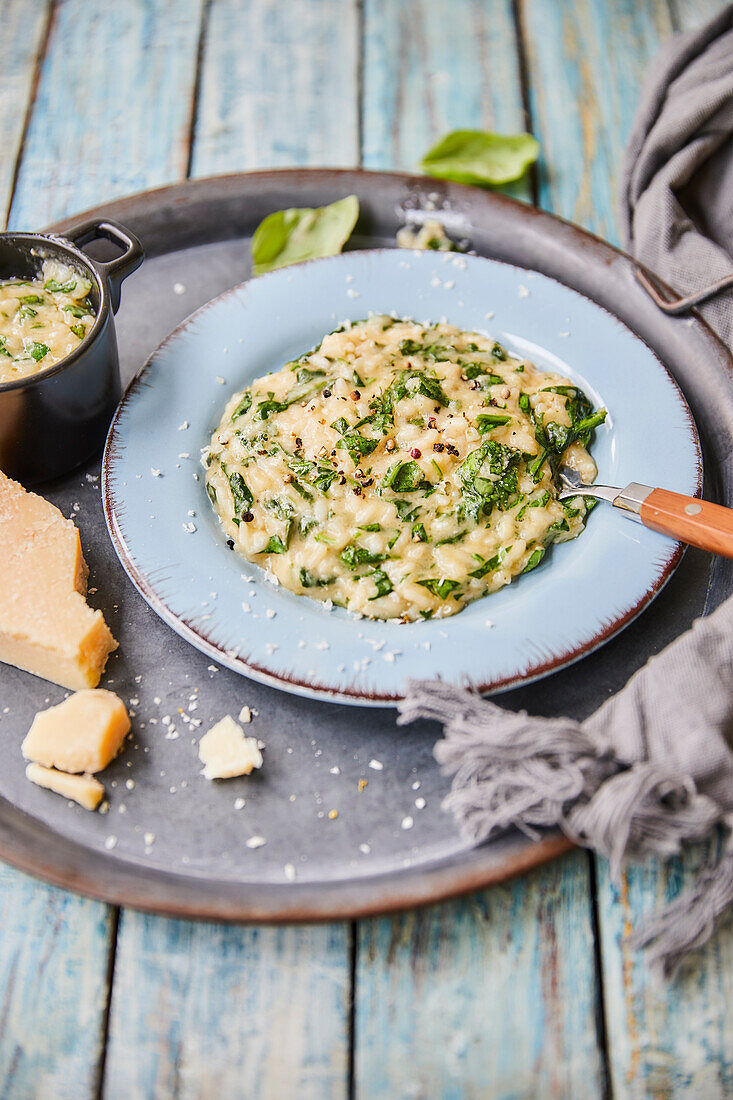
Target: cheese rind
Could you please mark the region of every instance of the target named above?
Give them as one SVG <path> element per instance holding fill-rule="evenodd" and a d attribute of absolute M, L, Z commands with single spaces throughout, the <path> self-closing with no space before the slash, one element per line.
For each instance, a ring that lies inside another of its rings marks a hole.
<path fill-rule="evenodd" d="M 254 768 L 261 768 L 263 760 L 256 738 L 245 737 L 241 728 L 230 715 L 226 715 L 203 736 L 199 743 L 199 758 L 205 766 L 202 773 L 206 779 L 223 779 L 250 774 Z"/>
<path fill-rule="evenodd" d="M 100 611 L 91 609 L 85 601 L 88 570 L 83 557 L 78 529 L 55 506 L 38 495 L 28 492 L 0 471 L 0 660 L 74 690 L 96 687 L 109 655 L 117 645 Z"/>
<path fill-rule="evenodd" d="M 26 777 L 32 782 L 39 786 L 52 791 L 76 802 L 88 810 L 94 811 L 99 804 L 104 794 L 104 787 L 97 779 L 90 775 L 70 775 L 52 768 L 48 768 L 36 763 L 29 763 L 26 769 Z"/>
<path fill-rule="evenodd" d="M 130 720 L 124 704 L 114 693 L 103 689 L 79 691 L 61 703 L 37 714 L 21 747 L 24 758 L 49 768 L 57 768 L 69 773 L 95 773 L 103 770 L 120 751 L 130 727 Z"/>

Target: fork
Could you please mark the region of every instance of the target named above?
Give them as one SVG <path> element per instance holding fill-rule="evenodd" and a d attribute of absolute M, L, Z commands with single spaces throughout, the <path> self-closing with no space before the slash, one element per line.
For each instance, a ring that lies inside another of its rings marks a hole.
<path fill-rule="evenodd" d="M 576 471 L 563 465 L 558 472 L 561 490 L 557 497 L 561 500 L 577 497 L 591 497 L 605 501 L 622 510 L 627 517 L 633 519 L 649 528 L 694 546 L 733 559 L 733 510 L 710 502 L 670 491 L 633 482 L 622 488 L 604 485 L 584 485 Z"/>

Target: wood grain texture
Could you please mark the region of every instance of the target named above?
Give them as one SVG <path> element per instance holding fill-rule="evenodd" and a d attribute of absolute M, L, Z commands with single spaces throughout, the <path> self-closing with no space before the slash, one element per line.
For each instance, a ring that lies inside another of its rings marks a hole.
<path fill-rule="evenodd" d="M 198 1098 L 242 1096 L 322 1098 L 346 1095 L 349 1057 L 350 932 L 348 924 L 285 929 L 235 928 L 157 919 L 126 910 L 120 922 L 111 1011 L 104 1095 L 127 1100 L 132 1096 Z M 351 164 L 358 158 L 356 3 L 301 0 L 272 4 L 258 0 L 244 5 L 231 0 L 216 0 L 206 18 L 191 164 L 194 174 L 205 175 L 260 166 L 324 163 Z"/>
<path fill-rule="evenodd" d="M 192 169 L 195 176 L 258 168 L 303 165 L 355 166 L 358 162 L 358 21 L 356 0 L 247 0 L 217 0 L 210 10 L 205 41 Z"/>
<path fill-rule="evenodd" d="M 518 52 L 511 0 L 497 0 L 488 5 L 482 0 L 406 0 L 397 4 L 390 0 L 364 0 L 363 85 L 363 163 L 366 168 L 415 171 L 422 156 L 444 134 L 452 129 L 479 128 L 513 133 L 525 130 Z"/>
<path fill-rule="evenodd" d="M 0 35 L 0 150 L 0 226 L 5 224 L 11 193 L 17 157 L 20 151 L 26 118 L 26 109 L 32 92 L 38 53 L 41 48 L 50 8 L 50 0 L 29 5 L 25 0 L 4 0 L 0 6 L 0 21 L 2 28 Z"/>
<path fill-rule="evenodd" d="M 243 928 L 165 920 L 124 911 L 121 918 L 111 1010 L 104 1094 L 107 1100 L 153 1099 L 208 1100 L 213 1097 L 297 1097 L 306 1100 L 345 1097 L 348 1065 L 348 1005 L 349 999 L 348 926 L 338 925 L 297 928 Z"/>
<path fill-rule="evenodd" d="M 44 885 L 0 864 L 0 1096 L 13 1100 L 81 1100 L 94 1097 L 104 1038 L 104 1023 L 107 1000 L 107 968 L 113 911 L 108 907 Z"/>
<path fill-rule="evenodd" d="M 360 923 L 356 969 L 355 1048 L 356 1097 L 360 1100 L 387 1097 L 541 1097 L 584 1098 L 602 1095 L 602 1066 L 594 1023 L 596 996 L 591 902 L 588 890 L 586 854 L 575 851 L 544 870 L 469 899 L 386 920 L 365 921 Z"/>
<path fill-rule="evenodd" d="M 610 882 L 607 862 L 599 860 L 598 877 L 602 919 L 601 934 L 610 1066 L 614 1095 L 635 1100 L 650 1097 L 715 1100 L 733 1095 L 733 924 L 725 927 L 700 951 L 691 956 L 674 982 L 665 983 L 651 972 L 643 956 L 629 948 L 630 933 L 643 925 L 644 920 L 690 885 L 693 874 L 703 865 L 709 854 L 708 845 L 697 845 L 665 867 L 658 865 L 628 870 L 618 888 Z"/>
<path fill-rule="evenodd" d="M 628 137 L 646 69 L 661 44 L 674 30 L 666 3 L 660 1 L 639 3 L 634 0 L 541 0 L 520 0 L 521 21 L 527 49 L 530 104 L 534 132 L 543 145 L 539 171 L 539 200 L 541 206 L 579 224 L 618 244 L 617 197 L 624 145 Z"/>
<path fill-rule="evenodd" d="M 202 0 L 129 0 L 115 4 L 91 4 L 83 0 L 63 0 L 56 7 L 10 213 L 10 227 L 33 230 L 104 200 L 179 179 L 185 174 Z"/>

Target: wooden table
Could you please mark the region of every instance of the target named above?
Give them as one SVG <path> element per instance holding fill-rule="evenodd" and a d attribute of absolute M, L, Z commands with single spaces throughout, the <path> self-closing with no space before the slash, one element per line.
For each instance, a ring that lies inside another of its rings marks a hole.
<path fill-rule="evenodd" d="M 0 866 L 0 1095 L 7 1098 L 160 1098 L 491 1097 L 719 1097 L 733 1095 L 733 930 L 723 930 L 671 986 L 658 985 L 628 943 L 631 927 L 681 889 L 707 853 L 699 847 L 666 868 L 634 869 L 614 887 L 605 861 L 577 851 L 529 876 L 464 900 L 389 919 L 307 927 L 228 927 L 154 918 L 79 898 Z M 267 166 L 326 165 L 411 169 L 438 135 L 458 126 L 533 131 L 543 144 L 539 171 L 518 193 L 617 242 L 616 193 L 621 156 L 645 71 L 662 42 L 722 8 L 716 0 L 101 0 L 0 0 L 0 202 L 11 228 L 34 229 L 108 199 L 184 178 Z"/>

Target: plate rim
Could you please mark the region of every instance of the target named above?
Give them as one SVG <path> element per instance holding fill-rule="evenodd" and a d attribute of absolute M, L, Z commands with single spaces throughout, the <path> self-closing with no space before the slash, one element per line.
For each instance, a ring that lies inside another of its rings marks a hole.
<path fill-rule="evenodd" d="M 176 633 L 192 646 L 237 674 L 294 695 L 343 705 L 389 708 L 396 707 L 405 696 L 392 692 L 368 691 L 347 686 L 338 688 L 300 680 L 296 675 L 278 674 L 249 660 L 233 655 L 169 608 L 136 562 L 117 517 L 111 470 L 124 445 L 119 437 L 119 427 L 127 411 L 128 404 L 147 383 L 144 377 L 156 358 L 194 326 L 197 320 L 223 302 L 242 293 L 251 283 L 282 276 L 285 267 L 245 280 L 223 291 L 197 308 L 170 331 L 149 355 L 126 389 L 115 411 L 106 437 L 101 466 L 101 487 L 103 511 L 108 533 L 118 558 L 128 578 L 152 610 Z M 470 684 L 471 689 L 484 696 L 497 694 L 521 686 L 526 686 L 579 661 L 620 633 L 636 619 L 662 591 L 679 565 L 686 548 L 684 544 L 670 540 L 669 550 L 663 550 L 656 561 L 657 575 L 635 604 L 602 626 L 591 638 L 559 654 L 536 662 L 525 671 Z M 477 256 L 481 260 L 506 268 L 538 274 L 580 297 L 621 325 L 654 359 L 678 398 L 695 451 L 697 480 L 695 496 L 701 496 L 703 480 L 702 450 L 698 429 L 685 394 L 667 366 L 643 338 L 605 306 L 556 278 L 524 265 L 493 257 Z M 332 256 L 302 261 L 287 267 L 302 269 L 353 254 L 380 255 L 413 249 L 378 248 L 352 249 Z"/>

